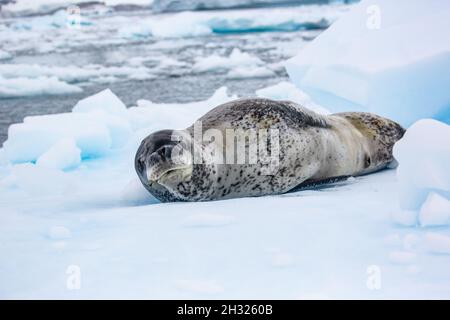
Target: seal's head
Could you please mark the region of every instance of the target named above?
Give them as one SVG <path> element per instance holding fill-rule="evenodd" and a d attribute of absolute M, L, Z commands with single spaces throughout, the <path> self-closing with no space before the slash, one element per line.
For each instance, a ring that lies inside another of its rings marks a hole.
<path fill-rule="evenodd" d="M 178 194 L 179 184 L 184 181 L 188 181 L 191 179 L 193 168 L 191 151 L 188 144 L 182 142 L 186 140 L 186 133 L 181 131 L 169 130 L 161 130 L 150 135 L 143 140 L 137 151 L 135 158 L 135 169 L 141 181 L 148 191 L 161 201 L 173 201 L 182 200 L 183 196 Z"/>

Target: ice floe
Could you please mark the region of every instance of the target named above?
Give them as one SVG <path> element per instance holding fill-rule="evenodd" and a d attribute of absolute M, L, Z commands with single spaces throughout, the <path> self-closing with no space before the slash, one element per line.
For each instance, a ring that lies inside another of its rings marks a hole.
<path fill-rule="evenodd" d="M 81 100 L 70 113 L 29 117 L 10 127 L 8 138 L 0 152 L 0 243 L 0 256 L 9 258 L 0 260 L 1 298 L 10 298 L 267 298 L 327 297 L 336 298 L 449 298 L 448 271 L 450 267 L 450 233 L 444 224 L 447 205 L 448 126 L 433 120 L 422 120 L 411 127 L 395 148 L 399 173 L 389 170 L 353 179 L 341 184 L 283 195 L 199 203 L 160 203 L 148 194 L 134 173 L 134 154 L 141 139 L 152 131 L 167 128 L 184 128 L 216 105 L 237 98 L 228 94 L 226 88 L 219 88 L 209 99 L 188 103 L 159 104 L 146 100 L 139 101 L 128 109 L 112 91 L 106 90 Z M 308 96 L 287 82 L 258 90 L 257 95 L 308 103 Z M 393 213 L 411 211 L 414 221 L 420 221 L 424 228 L 399 226 L 390 220 Z M 67 290 L 67 270 L 81 271 L 82 290 Z M 409 192 L 399 205 L 399 187 L 408 187 L 409 183 L 420 191 L 418 203 Z M 367 284 L 374 270 L 378 272 L 381 287 L 373 288 Z M 433 225 L 441 225 L 440 230 L 429 230 Z"/>

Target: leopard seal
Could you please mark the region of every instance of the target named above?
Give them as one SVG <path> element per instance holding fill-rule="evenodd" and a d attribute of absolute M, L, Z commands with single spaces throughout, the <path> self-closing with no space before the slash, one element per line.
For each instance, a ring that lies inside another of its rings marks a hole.
<path fill-rule="evenodd" d="M 325 115 L 318 114 L 298 104 L 288 101 L 278 101 L 262 98 L 247 98 L 233 101 L 219 105 L 200 118 L 196 123 L 201 123 L 200 135 L 212 130 L 216 133 L 214 138 L 209 137 L 208 143 L 198 143 L 193 137 L 197 134 L 195 124 L 183 131 L 171 130 L 162 130 L 151 134 L 144 139 L 136 152 L 135 161 L 135 169 L 142 183 L 149 192 L 162 202 L 183 201 L 202 201 L 281 194 L 294 190 L 300 186 L 340 177 L 363 175 L 385 168 L 395 161 L 392 154 L 393 145 L 403 136 L 405 130 L 395 122 L 374 114 L 362 112 L 348 112 Z M 214 156 L 217 149 L 232 153 L 234 161 L 239 155 L 239 151 L 235 156 L 231 150 L 237 151 L 234 145 L 224 142 L 230 128 L 234 134 L 232 141 L 244 141 L 245 149 L 239 149 L 245 156 L 245 162 L 212 161 L 199 163 L 192 160 L 198 154 L 209 159 Z M 265 148 L 258 149 L 256 161 L 248 161 L 251 147 L 259 144 L 257 139 L 261 130 L 270 130 L 278 133 L 278 144 L 268 142 Z M 267 156 L 273 153 L 277 154 L 276 171 L 268 172 Z M 181 142 L 187 137 L 191 145 Z M 258 132 L 254 136 L 248 132 Z"/>

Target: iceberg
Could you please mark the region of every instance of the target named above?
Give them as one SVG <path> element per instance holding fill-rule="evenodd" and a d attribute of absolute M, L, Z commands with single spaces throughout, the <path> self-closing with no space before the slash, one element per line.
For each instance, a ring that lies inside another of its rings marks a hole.
<path fill-rule="evenodd" d="M 423 119 L 413 124 L 406 132 L 403 138 L 396 143 L 393 150 L 394 156 L 398 162 L 397 175 L 399 188 L 400 206 L 406 212 L 402 214 L 410 217 L 408 221 L 417 221 L 421 226 L 440 225 L 447 225 L 450 221 L 450 171 L 449 167 L 450 159 L 450 125 L 431 119 Z"/>
<path fill-rule="evenodd" d="M 351 11 L 340 19 L 292 58 L 286 62 L 286 69 L 293 82 L 317 102 L 333 112 L 344 111 L 369 111 L 388 117 L 407 127 L 421 118 L 434 118 L 448 123 L 450 119 L 450 92 L 447 87 L 450 82 L 450 43 L 447 38 L 450 27 L 450 2 L 443 0 L 400 0 L 394 1 L 382 0 L 376 1 L 364 0 L 354 6 Z"/>

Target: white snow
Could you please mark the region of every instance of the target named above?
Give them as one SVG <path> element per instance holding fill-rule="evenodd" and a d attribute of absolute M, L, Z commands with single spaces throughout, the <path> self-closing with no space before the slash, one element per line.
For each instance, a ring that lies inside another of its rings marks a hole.
<path fill-rule="evenodd" d="M 400 164 L 397 169 L 400 203 L 404 213 L 397 213 L 397 217 L 404 217 L 403 221 L 407 226 L 418 220 L 422 226 L 447 224 L 450 213 L 448 202 L 450 197 L 450 126 L 444 123 L 430 119 L 423 119 L 413 124 L 406 132 L 403 138 L 396 143 L 393 150 L 394 156 Z"/>
<path fill-rule="evenodd" d="M 138 177 L 136 176 L 129 181 L 123 188 L 121 192 L 120 199 L 125 203 L 132 205 L 139 205 L 146 204 L 150 202 L 158 202 L 145 188 L 142 184 Z"/>
<path fill-rule="evenodd" d="M 71 113 L 26 118 L 23 123 L 11 126 L 7 142 L 0 151 L 0 255 L 0 298 L 149 298 L 210 299 L 327 297 L 332 298 L 450 298 L 450 285 L 448 274 L 450 267 L 450 231 L 447 225 L 432 233 L 428 228 L 408 227 L 394 223 L 390 217 L 396 212 L 403 212 L 398 203 L 398 188 L 396 170 L 388 170 L 354 179 L 332 186 L 277 196 L 197 203 L 160 203 L 149 195 L 138 181 L 134 168 L 134 154 L 141 139 L 152 131 L 164 128 L 184 128 L 213 107 L 234 98 L 221 87 L 208 100 L 183 104 L 159 104 L 144 100 L 138 101 L 136 106 L 127 109 L 111 91 L 105 91 L 80 101 Z M 446 146 L 437 144 L 448 129 L 432 120 L 427 120 L 411 128 L 398 148 L 400 168 L 410 168 L 419 181 L 433 182 L 433 192 L 443 196 L 436 177 L 424 180 L 425 174 L 417 168 L 426 168 L 422 159 L 429 156 L 436 168 L 447 169 L 439 164 Z M 51 151 L 60 139 L 70 139 L 81 151 L 81 163 L 69 170 L 54 169 L 31 163 L 46 153 L 58 163 L 72 148 L 57 155 Z M 111 117 L 131 130 L 120 146 L 112 148 Z M 306 97 L 288 85 L 277 85 L 260 92 L 282 98 L 292 95 L 302 100 Z M 432 205 L 420 203 L 413 211 L 415 220 L 421 207 L 434 217 L 441 214 L 442 201 L 428 193 Z M 68 290 L 66 270 L 80 269 L 82 286 L 81 290 Z M 368 270 L 380 270 L 381 285 L 379 289 L 368 288 Z M 97 157 L 83 157 L 83 153 L 96 153 Z M 414 168 L 407 160 L 411 158 L 418 162 Z"/>
<path fill-rule="evenodd" d="M 224 290 L 223 286 L 213 281 L 198 279 L 193 280 L 180 280 L 176 281 L 176 285 L 180 290 L 189 292 L 190 293 L 198 294 L 215 295 L 223 292 Z"/>
<path fill-rule="evenodd" d="M 183 225 L 187 227 L 214 227 L 225 226 L 230 224 L 234 222 L 234 216 L 215 214 L 196 214 L 187 217 L 183 222 Z"/>
<path fill-rule="evenodd" d="M 74 107 L 72 111 L 75 113 L 84 113 L 102 111 L 106 113 L 122 116 L 126 113 L 126 106 L 110 89 L 106 89 L 96 94 L 91 96 L 90 96 L 79 101 Z"/>
<path fill-rule="evenodd" d="M 348 13 L 286 63 L 286 67 L 290 77 L 296 85 L 310 95 L 315 101 L 334 112 L 339 111 L 370 111 L 390 118 L 406 126 L 422 118 L 433 118 L 447 122 L 450 121 L 450 92 L 447 87 L 450 82 L 450 43 L 447 39 L 450 26 L 450 2 L 443 0 L 415 0 L 412 5 L 411 0 L 379 0 L 375 2 L 370 0 L 363 0 Z"/>
<path fill-rule="evenodd" d="M 78 182 L 74 178 L 59 170 L 37 166 L 30 163 L 26 163 L 24 164 L 19 164 L 12 166 L 10 176 L 10 184 L 26 194 L 30 196 L 42 197 L 45 196 L 52 197 L 75 192 L 78 187 Z"/>
<path fill-rule="evenodd" d="M 396 224 L 407 226 L 416 226 L 418 223 L 418 216 L 417 212 L 418 211 L 401 209 L 399 207 L 399 209 L 392 212 L 391 217 Z"/>

